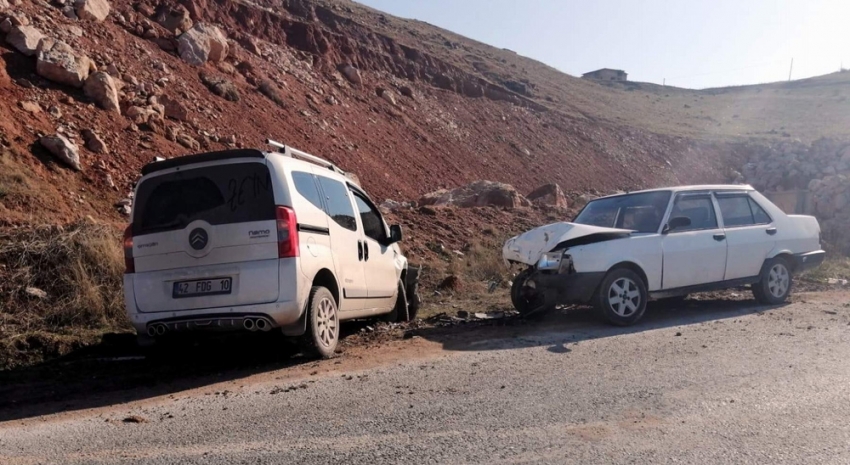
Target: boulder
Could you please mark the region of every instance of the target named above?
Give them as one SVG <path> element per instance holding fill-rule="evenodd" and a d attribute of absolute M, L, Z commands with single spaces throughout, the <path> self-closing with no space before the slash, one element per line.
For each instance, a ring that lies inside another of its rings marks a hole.
<path fill-rule="evenodd" d="M 178 39 L 178 52 L 180 56 L 186 63 L 196 66 L 200 66 L 209 61 L 218 62 L 223 60 L 227 56 L 228 48 L 227 38 L 221 30 L 215 26 L 210 25 L 203 23 L 197 23 L 190 29 L 182 34 Z"/>
<path fill-rule="evenodd" d="M 214 75 L 213 74 L 203 73 L 200 76 L 202 82 L 215 94 L 229 101 L 236 102 L 240 100 L 240 95 L 235 85 L 229 80 L 223 77 Z"/>
<path fill-rule="evenodd" d="M 62 135 L 56 134 L 56 135 L 40 137 L 39 144 L 42 146 L 61 161 L 65 163 L 76 171 L 81 171 L 82 169 L 80 162 L 78 147 Z"/>
<path fill-rule="evenodd" d="M 159 113 L 154 109 L 150 107 L 130 106 L 125 112 L 125 116 L 131 120 L 134 124 L 139 125 L 148 123 L 152 117 L 160 117 Z"/>
<path fill-rule="evenodd" d="M 75 0 L 74 6 L 77 17 L 82 20 L 86 20 L 100 22 L 106 19 L 110 12 L 110 5 L 108 0 Z"/>
<path fill-rule="evenodd" d="M 396 105 L 396 100 L 394 94 L 390 91 L 381 87 L 377 87 L 377 95 L 382 98 L 389 103 L 394 106 Z"/>
<path fill-rule="evenodd" d="M 193 27 L 193 22 L 188 11 L 183 5 L 170 6 L 163 4 L 157 7 L 155 21 L 163 27 L 173 33 L 187 31 Z"/>
<path fill-rule="evenodd" d="M 343 64 L 339 66 L 340 73 L 350 82 L 353 84 L 358 85 L 362 84 L 362 79 L 360 73 L 358 69 L 349 64 Z"/>
<path fill-rule="evenodd" d="M 115 82 L 109 74 L 101 71 L 90 75 L 86 80 L 84 86 L 84 93 L 90 98 L 99 106 L 105 110 L 120 113 L 120 108 L 118 96 L 118 90 Z"/>
<path fill-rule="evenodd" d="M 108 154 L 109 152 L 107 147 L 104 141 L 93 130 L 89 129 L 84 129 L 81 133 L 83 137 L 86 142 L 86 148 L 95 153 Z"/>
<path fill-rule="evenodd" d="M 509 208 L 528 206 L 532 205 L 530 201 L 517 192 L 515 188 L 506 184 L 482 180 L 451 190 L 442 189 L 425 195 L 419 201 L 419 205 L 447 205 L 467 208 L 491 206 Z"/>
<path fill-rule="evenodd" d="M 164 116 L 178 121 L 187 122 L 190 118 L 190 109 L 181 101 L 168 95 L 162 95 L 158 97 L 158 102 L 164 107 Z"/>
<path fill-rule="evenodd" d="M 412 89 L 407 86 L 403 86 L 399 88 L 400 93 L 404 96 L 413 99 L 415 99 L 414 93 Z"/>
<path fill-rule="evenodd" d="M 526 197 L 535 204 L 563 208 L 568 208 L 568 203 L 566 197 L 559 185 L 554 183 L 544 185 L 536 189 Z"/>
<path fill-rule="evenodd" d="M 179 133 L 181 134 L 177 134 L 175 138 L 176 142 L 183 146 L 192 150 L 200 150 L 200 143 L 188 135 L 184 133 Z"/>
<path fill-rule="evenodd" d="M 34 56 L 37 52 L 39 43 L 45 37 L 39 30 L 34 27 L 26 25 L 12 27 L 6 37 L 6 42 L 23 54 L 27 56 Z"/>
<path fill-rule="evenodd" d="M 45 39 L 40 43 L 36 68 L 37 74 L 49 80 L 79 88 L 83 86 L 93 65 L 90 59 L 84 55 L 78 55 L 70 46 L 63 42 Z"/>

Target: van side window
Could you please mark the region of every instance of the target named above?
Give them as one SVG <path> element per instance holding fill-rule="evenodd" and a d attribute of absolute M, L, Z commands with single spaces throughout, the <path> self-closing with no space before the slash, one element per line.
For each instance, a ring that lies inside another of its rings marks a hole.
<path fill-rule="evenodd" d="M 755 224 L 770 224 L 772 221 L 770 217 L 760 205 L 756 201 L 749 197 L 750 206 L 752 210 L 755 222 Z"/>
<path fill-rule="evenodd" d="M 317 176 L 320 185 L 324 194 L 327 206 L 328 214 L 334 221 L 344 228 L 354 231 L 358 230 L 351 201 L 347 187 L 342 183 L 326 177 L 321 176 Z"/>
<path fill-rule="evenodd" d="M 319 209 L 324 210 L 321 198 L 313 176 L 311 173 L 292 171 L 291 175 L 297 192 Z"/>
<path fill-rule="evenodd" d="M 386 231 L 382 219 L 376 210 L 364 199 L 356 193 L 354 193 L 355 200 L 364 229 L 364 232 L 366 236 L 380 243 L 386 240 Z"/>

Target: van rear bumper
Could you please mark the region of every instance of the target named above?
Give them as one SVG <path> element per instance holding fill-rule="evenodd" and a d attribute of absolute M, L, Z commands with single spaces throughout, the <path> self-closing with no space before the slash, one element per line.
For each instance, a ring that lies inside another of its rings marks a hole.
<path fill-rule="evenodd" d="M 299 320 L 302 310 L 296 301 L 284 301 L 272 303 L 205 309 L 151 313 L 140 313 L 137 309 L 128 307 L 127 312 L 131 323 L 139 335 L 147 334 L 148 328 L 151 324 L 165 323 L 170 329 L 181 330 L 242 330 L 242 320 L 247 317 L 265 317 L 272 321 L 274 328 L 295 324 Z"/>

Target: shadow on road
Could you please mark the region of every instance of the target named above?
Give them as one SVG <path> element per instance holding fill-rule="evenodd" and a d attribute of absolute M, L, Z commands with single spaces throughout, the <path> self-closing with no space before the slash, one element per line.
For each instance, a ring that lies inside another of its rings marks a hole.
<path fill-rule="evenodd" d="M 500 350 L 547 346 L 549 351 L 555 353 L 570 353 L 569 344 L 587 340 L 637 333 L 651 330 L 723 320 L 772 310 L 778 308 L 761 306 L 752 300 L 736 300 L 710 299 L 706 300 L 689 300 L 679 303 L 651 302 L 643 319 L 635 326 L 619 327 L 606 324 L 594 309 L 587 307 L 574 307 L 556 310 L 527 320 L 516 318 L 492 321 L 484 324 L 445 328 L 425 328 L 414 331 L 416 335 L 441 344 L 445 351 L 475 351 Z"/>
<path fill-rule="evenodd" d="M 253 333 L 203 339 L 184 344 L 170 345 L 154 354 L 145 356 L 136 346 L 133 335 L 110 335 L 101 344 L 37 366 L 0 372 L 0 422 L 29 418 L 48 414 L 108 406 L 176 393 L 225 381 L 237 380 L 256 374 L 314 362 L 298 355 L 296 346 L 279 335 Z M 447 351 L 477 351 L 543 347 L 553 353 L 566 354 L 572 350 L 567 345 L 580 341 L 739 317 L 776 308 L 759 306 L 753 301 L 718 300 L 690 300 L 679 304 L 652 303 L 639 325 L 624 328 L 607 325 L 589 308 L 575 308 L 553 311 L 533 319 L 511 318 L 438 327 L 427 326 L 408 331 L 406 336 L 415 335 L 438 343 Z M 348 322 L 341 328 L 343 340 L 365 329 L 369 322 Z M 400 339 L 405 332 L 397 329 L 383 334 L 375 333 L 375 342 Z"/>
<path fill-rule="evenodd" d="M 0 422 L 28 418 L 55 413 L 107 406 L 175 393 L 220 382 L 240 379 L 256 374 L 314 362 L 299 355 L 297 345 L 278 334 L 272 332 L 205 336 L 168 344 L 151 352 L 144 352 L 136 346 L 134 334 L 107 334 L 100 344 L 82 349 L 60 358 L 34 366 L 0 372 Z M 349 336 L 358 332 L 366 324 L 360 321 L 343 324 L 341 332 L 342 343 Z"/>

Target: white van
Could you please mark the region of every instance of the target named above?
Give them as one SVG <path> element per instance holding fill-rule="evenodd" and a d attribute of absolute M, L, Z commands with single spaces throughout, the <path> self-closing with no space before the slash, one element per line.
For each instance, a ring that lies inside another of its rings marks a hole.
<path fill-rule="evenodd" d="M 338 342 L 340 321 L 382 315 L 393 321 L 414 319 L 418 306 L 418 269 L 410 266 L 398 247 L 402 234 L 400 226 L 388 227 L 374 203 L 358 184 L 332 163 L 269 140 L 280 152 L 246 149 L 197 154 L 146 164 L 135 192 L 134 210 L 124 240 L 126 267 L 124 282 L 126 310 L 142 344 L 148 344 L 165 335 L 183 331 L 215 330 L 282 331 L 286 336 L 301 337 L 306 351 L 315 356 L 330 357 Z"/>

